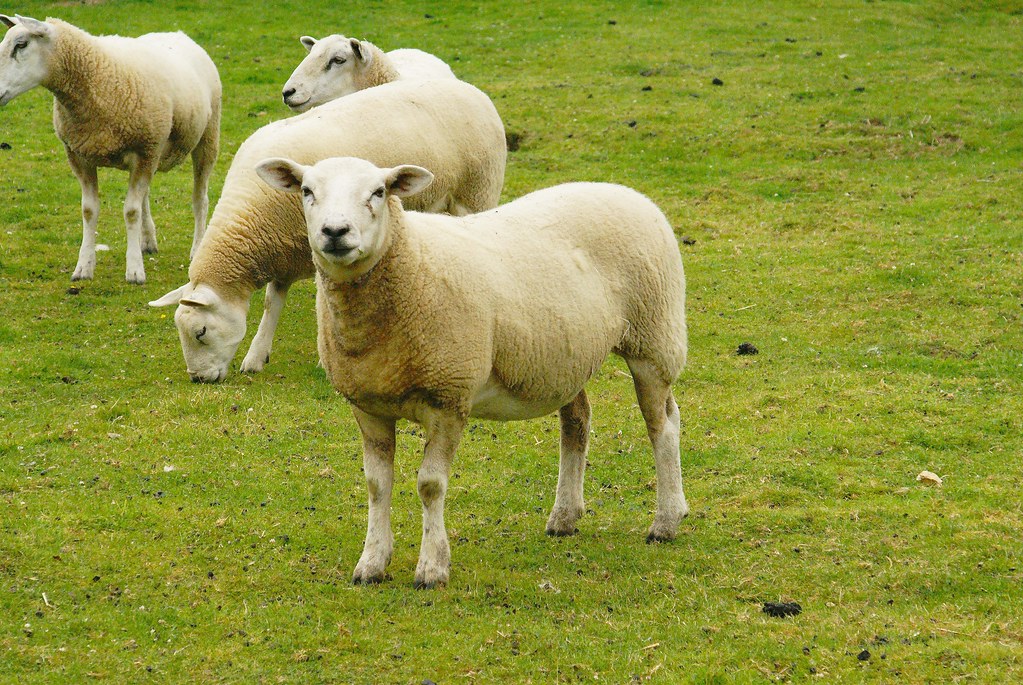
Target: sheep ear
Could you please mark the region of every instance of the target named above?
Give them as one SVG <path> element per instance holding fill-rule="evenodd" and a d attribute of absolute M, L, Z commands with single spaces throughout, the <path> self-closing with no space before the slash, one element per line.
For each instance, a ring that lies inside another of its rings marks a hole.
<path fill-rule="evenodd" d="M 295 193 L 300 192 L 303 178 L 308 168 L 292 161 L 284 158 L 269 158 L 256 165 L 256 173 L 269 185 L 283 191 Z"/>
<path fill-rule="evenodd" d="M 318 40 L 310 36 L 301 36 L 300 41 L 305 48 L 309 51 L 314 47 Z"/>
<path fill-rule="evenodd" d="M 363 47 L 362 43 L 358 40 L 353 38 L 350 41 L 350 45 L 357 60 L 367 65 L 371 62 L 371 53 Z"/>
<path fill-rule="evenodd" d="M 33 18 L 19 15 L 15 15 L 16 21 L 29 31 L 30 35 L 41 36 L 49 36 L 51 31 L 50 26 L 46 23 Z"/>
<path fill-rule="evenodd" d="M 9 28 L 14 27 L 18 23 L 16 19 L 0 13 L 0 21 Z"/>
<path fill-rule="evenodd" d="M 190 283 L 187 283 L 167 293 L 158 299 L 147 303 L 152 307 L 163 307 L 177 304 L 181 301 L 183 293 Z"/>
<path fill-rule="evenodd" d="M 417 194 L 430 185 L 434 178 L 433 174 L 425 168 L 412 165 L 403 165 L 389 170 L 386 180 L 386 184 L 390 193 L 399 197 L 405 197 Z"/>
<path fill-rule="evenodd" d="M 200 286 L 193 291 L 189 296 L 180 298 L 180 304 L 195 307 L 208 307 L 216 303 L 217 297 L 216 292 L 206 286 Z"/>

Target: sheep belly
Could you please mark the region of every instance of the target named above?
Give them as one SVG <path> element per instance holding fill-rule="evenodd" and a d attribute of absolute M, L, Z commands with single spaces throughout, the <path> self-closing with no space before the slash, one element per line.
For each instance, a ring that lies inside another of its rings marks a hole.
<path fill-rule="evenodd" d="M 525 400 L 515 395 L 492 374 L 487 381 L 476 393 L 472 399 L 470 415 L 479 418 L 504 421 L 532 419 L 552 413 L 569 402 L 572 398 L 559 398 L 552 401 L 542 402 Z"/>

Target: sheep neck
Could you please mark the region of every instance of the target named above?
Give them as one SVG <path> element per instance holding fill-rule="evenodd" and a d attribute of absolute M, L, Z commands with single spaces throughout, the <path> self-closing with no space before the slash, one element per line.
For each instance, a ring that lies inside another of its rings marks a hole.
<path fill-rule="evenodd" d="M 76 118 L 87 117 L 94 121 L 113 104 L 123 99 L 126 94 L 122 89 L 134 81 L 126 70 L 107 54 L 91 35 L 63 21 L 50 19 L 50 23 L 57 28 L 57 36 L 51 58 L 49 75 L 42 83 L 54 96 L 59 106 Z M 102 82 L 120 87 L 122 93 L 100 92 L 102 87 L 97 74 L 103 74 Z"/>
<path fill-rule="evenodd" d="M 339 341 L 348 352 L 357 352 L 377 344 L 385 328 L 413 319 L 418 307 L 412 298 L 420 290 L 412 284 L 401 284 L 422 271 L 416 253 L 409 241 L 400 210 L 396 213 L 392 204 L 388 238 L 380 258 L 372 268 L 352 281 L 336 282 L 327 278 L 321 273 L 318 280 L 328 293 L 327 304 L 333 319 L 331 330 L 339 332 Z"/>
<path fill-rule="evenodd" d="M 373 60 L 366 74 L 367 80 L 367 87 L 380 85 L 394 81 L 399 80 L 399 74 L 388 56 L 379 48 L 371 44 L 370 49 L 373 55 Z"/>

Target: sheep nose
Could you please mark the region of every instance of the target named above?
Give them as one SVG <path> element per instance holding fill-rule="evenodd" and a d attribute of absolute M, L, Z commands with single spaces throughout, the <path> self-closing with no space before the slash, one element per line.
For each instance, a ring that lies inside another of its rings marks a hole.
<path fill-rule="evenodd" d="M 351 225 L 344 225 L 336 226 L 326 225 L 322 227 L 321 232 L 326 236 L 332 238 L 339 238 L 349 233 L 351 229 Z"/>
<path fill-rule="evenodd" d="M 283 100 L 286 102 L 297 92 L 295 87 L 285 89 L 282 93 Z"/>

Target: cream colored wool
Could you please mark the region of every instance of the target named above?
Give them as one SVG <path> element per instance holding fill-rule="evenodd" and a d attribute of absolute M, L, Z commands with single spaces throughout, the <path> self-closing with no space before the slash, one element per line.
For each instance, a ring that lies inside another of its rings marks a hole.
<path fill-rule="evenodd" d="M 423 537 L 415 584 L 428 587 L 448 582 L 450 554 L 442 517 L 451 461 L 468 417 L 518 421 L 560 411 L 562 429 L 561 467 L 556 500 L 546 528 L 551 535 L 571 534 L 584 510 L 582 488 L 590 416 L 584 386 L 611 352 L 626 359 L 654 450 L 657 478 L 657 512 L 648 538 L 670 540 L 688 510 L 682 488 L 679 459 L 679 412 L 670 388 L 686 362 L 685 278 L 677 242 L 667 219 L 652 202 L 632 189 L 610 184 L 576 183 L 541 190 L 493 210 L 461 218 L 404 211 L 398 196 L 413 198 L 431 174 L 417 167 L 379 168 L 363 160 L 344 157 L 307 167 L 282 159 L 266 160 L 259 167 L 261 177 L 275 187 L 306 192 L 305 213 L 317 276 L 318 343 L 321 361 L 333 386 L 351 402 L 363 435 L 370 506 L 366 547 L 353 575 L 356 583 L 382 580 L 393 546 L 389 517 L 393 473 L 395 420 L 406 419 L 422 423 L 427 445 L 417 484 L 424 508 Z"/>
<path fill-rule="evenodd" d="M 267 188 L 254 173 L 257 162 L 269 156 L 287 155 L 311 164 L 332 155 L 358 155 L 388 166 L 412 158 L 437 170 L 436 184 L 409 204 L 425 211 L 465 214 L 495 207 L 499 201 L 507 155 L 503 125 L 490 99 L 475 87 L 454 79 L 432 82 L 396 82 L 331 102 L 306 113 L 267 125 L 245 141 L 234 158 L 206 236 L 189 269 L 189 283 L 149 304 L 160 306 L 181 303 L 175 317 L 188 372 L 196 381 L 215 382 L 225 377 L 230 362 L 245 332 L 245 317 L 253 292 L 269 283 L 263 319 L 241 366 L 243 372 L 259 372 L 269 358 L 274 331 L 289 285 L 314 274 L 301 206 L 296 198 Z"/>
<path fill-rule="evenodd" d="M 70 164 L 82 186 L 83 240 L 73 280 L 93 278 L 95 265 L 95 234 L 99 205 L 96 167 L 112 167 L 129 171 L 129 188 L 124 210 L 127 235 L 126 280 L 140 284 L 146 280 L 141 253 L 157 251 L 155 228 L 149 210 L 149 187 L 153 174 L 173 168 L 191 153 L 194 169 L 193 206 L 194 220 L 193 253 L 205 229 L 208 180 L 218 153 L 221 87 L 216 68 L 206 53 L 183 33 L 160 33 L 131 38 L 116 36 L 94 36 L 59 19 L 48 19 L 45 23 L 27 18 L 0 17 L 10 27 L 0 52 L 0 87 L 21 77 L 16 89 L 19 93 L 38 84 L 54 93 L 53 126 L 64 144 Z M 13 44 L 24 43 L 17 59 L 7 59 Z M 19 94 L 12 89 L 0 105 Z M 29 79 L 27 72 L 35 68 L 35 78 Z"/>
<path fill-rule="evenodd" d="M 372 43 L 334 34 L 318 40 L 306 35 L 299 39 L 310 52 L 296 68 L 282 90 L 283 101 L 294 111 L 303 112 L 313 107 L 364 89 L 399 80 L 427 80 L 456 78 L 448 65 L 435 56 L 417 49 L 398 49 L 386 53 Z"/>

